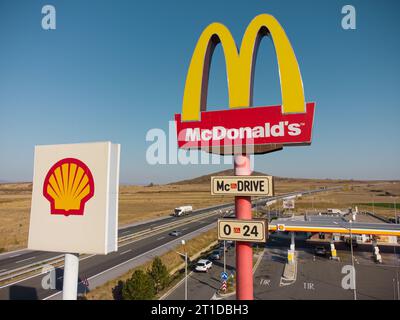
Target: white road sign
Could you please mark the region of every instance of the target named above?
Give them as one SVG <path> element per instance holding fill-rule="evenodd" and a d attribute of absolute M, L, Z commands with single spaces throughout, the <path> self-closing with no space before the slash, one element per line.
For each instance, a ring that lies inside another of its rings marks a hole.
<path fill-rule="evenodd" d="M 247 241 L 250 242 L 266 242 L 267 238 L 267 227 L 266 220 L 255 219 L 249 220 L 227 219 L 218 219 L 218 239 L 221 240 Z"/>
<path fill-rule="evenodd" d="M 295 200 L 291 198 L 292 199 L 284 199 L 283 202 L 283 208 L 288 209 L 294 209 L 295 207 Z"/>
<path fill-rule="evenodd" d="M 28 248 L 34 250 L 74 253 L 105 254 L 117 250 L 119 170 L 120 145 L 109 142 L 40 146 L 35 146 L 33 187 L 29 233 Z"/>
<path fill-rule="evenodd" d="M 273 196 L 274 193 L 273 178 L 272 176 L 215 176 L 211 178 L 211 195 L 232 195 L 255 196 Z"/>

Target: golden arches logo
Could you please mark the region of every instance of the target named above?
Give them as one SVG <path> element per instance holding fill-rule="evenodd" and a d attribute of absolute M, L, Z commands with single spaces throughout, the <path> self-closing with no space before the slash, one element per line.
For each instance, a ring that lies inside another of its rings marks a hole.
<path fill-rule="evenodd" d="M 297 60 L 292 47 L 285 32 L 279 23 L 272 15 L 262 14 L 257 16 L 251 21 L 246 30 L 239 51 L 229 30 L 223 25 L 219 23 L 212 23 L 204 30 L 199 39 L 193 54 L 187 75 L 183 100 L 182 113 L 182 121 L 200 121 L 200 111 L 206 111 L 206 106 L 209 71 L 212 55 L 217 44 L 221 43 L 225 57 L 228 82 L 229 108 L 240 108 L 252 106 L 254 68 L 259 44 L 263 36 L 271 36 L 274 44 L 278 63 L 280 79 L 282 100 L 282 113 L 302 113 L 306 111 L 302 80 Z"/>

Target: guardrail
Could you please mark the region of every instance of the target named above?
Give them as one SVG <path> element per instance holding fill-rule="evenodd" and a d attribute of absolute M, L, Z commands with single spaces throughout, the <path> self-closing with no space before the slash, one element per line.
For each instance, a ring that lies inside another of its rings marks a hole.
<path fill-rule="evenodd" d="M 392 223 L 391 221 L 383 217 L 377 215 L 372 212 L 366 211 L 362 212 L 377 219 L 386 223 Z"/>
<path fill-rule="evenodd" d="M 227 204 L 222 204 L 194 211 L 195 215 L 190 215 L 181 219 L 152 228 L 146 229 L 129 235 L 118 237 L 118 244 L 124 244 L 129 241 L 134 242 L 143 239 L 147 236 L 152 236 L 171 228 L 181 226 L 196 221 L 201 220 L 213 215 L 219 214 L 218 210 L 234 208 L 234 204 L 231 203 Z M 0 273 L 0 283 L 4 283 L 5 281 L 38 271 L 43 268 L 44 265 L 57 265 L 64 261 L 64 255 L 58 255 L 58 256 L 43 260 L 18 268 Z M 253 208 L 260 205 L 264 205 L 269 201 L 282 199 L 289 196 L 299 194 L 299 192 L 294 192 L 286 194 L 270 197 L 263 197 L 252 200 L 252 206 Z M 304 192 L 302 193 L 306 195 L 312 193 L 324 192 L 333 190 L 341 187 L 332 187 L 332 188 L 312 190 Z M 86 255 L 81 256 L 85 257 Z"/>
<path fill-rule="evenodd" d="M 181 220 L 179 220 L 159 226 L 140 231 L 133 234 L 124 236 L 119 238 L 118 240 L 119 244 L 133 239 L 140 238 L 145 235 L 149 234 L 154 235 L 160 232 L 162 232 L 173 227 L 177 227 L 180 226 L 196 221 L 201 220 L 214 215 L 218 214 L 220 213 L 216 211 L 212 211 L 207 213 L 190 217 L 190 216 L 185 218 Z"/>
<path fill-rule="evenodd" d="M 208 210 L 203 214 L 198 214 L 194 216 L 189 216 L 170 223 L 162 224 L 162 225 L 137 232 L 130 235 L 124 236 L 118 238 L 118 244 L 124 243 L 129 241 L 133 242 L 144 239 L 147 236 L 152 236 L 159 233 L 163 232 L 167 229 L 180 226 L 196 221 L 201 220 L 214 215 L 219 214 L 219 212 L 214 210 L 212 211 Z M 43 260 L 18 268 L 0 273 L 0 283 L 16 278 L 25 274 L 29 274 L 36 271 L 42 269 L 44 265 L 55 265 L 60 263 L 64 261 L 64 254 L 47 259 Z M 230 203 L 229 205 L 224 205 L 228 208 L 233 206 Z M 223 209 L 219 205 L 218 208 Z"/>

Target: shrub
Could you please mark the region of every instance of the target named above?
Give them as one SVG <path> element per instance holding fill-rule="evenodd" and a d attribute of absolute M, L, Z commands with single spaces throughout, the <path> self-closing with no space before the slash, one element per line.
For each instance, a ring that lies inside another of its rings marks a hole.
<path fill-rule="evenodd" d="M 132 275 L 132 277 L 125 282 L 122 289 L 122 298 L 125 300 L 150 300 L 154 298 L 156 293 L 154 281 L 150 275 L 141 270 L 136 270 Z"/>
<path fill-rule="evenodd" d="M 170 280 L 169 274 L 167 269 L 165 265 L 164 265 L 159 257 L 157 257 L 153 260 L 151 268 L 148 272 L 149 276 L 153 279 L 155 286 L 156 291 L 158 292 L 163 289 L 169 284 Z"/>

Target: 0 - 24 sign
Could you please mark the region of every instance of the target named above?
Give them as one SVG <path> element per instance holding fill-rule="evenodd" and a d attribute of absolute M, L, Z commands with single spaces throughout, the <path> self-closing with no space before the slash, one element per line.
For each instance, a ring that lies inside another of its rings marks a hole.
<path fill-rule="evenodd" d="M 266 228 L 266 220 L 258 220 L 254 219 L 250 220 L 226 219 L 218 219 L 218 239 L 221 240 L 248 241 L 246 242 L 266 242 L 267 235 Z"/>

